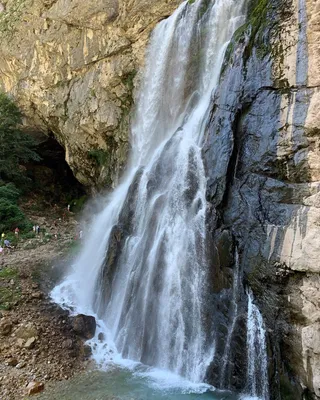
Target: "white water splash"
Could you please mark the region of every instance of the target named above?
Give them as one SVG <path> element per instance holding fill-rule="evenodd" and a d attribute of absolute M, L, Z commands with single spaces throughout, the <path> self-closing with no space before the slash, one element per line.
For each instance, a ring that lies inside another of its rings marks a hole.
<path fill-rule="evenodd" d="M 206 178 L 201 152 L 202 140 L 207 120 L 211 97 L 217 85 L 225 50 L 234 32 L 244 21 L 243 0 L 199 0 L 191 4 L 185 1 L 172 16 L 158 25 L 153 33 L 148 52 L 143 83 L 138 99 L 132 131 L 132 151 L 127 173 L 119 186 L 109 197 L 105 209 L 98 217 L 80 255 L 67 278 L 52 291 L 52 298 L 58 303 L 82 313 L 95 315 L 99 321 L 99 330 L 105 334 L 104 343 L 99 342 L 97 335 L 91 342 L 95 359 L 102 365 L 112 362 L 120 363 L 126 360 L 147 364 L 185 377 L 192 382 L 203 382 L 207 368 L 214 355 L 214 339 L 212 335 L 210 311 L 206 309 L 207 284 L 206 235 Z"/>
<path fill-rule="evenodd" d="M 247 383 L 247 390 L 253 398 L 257 398 L 265 400 L 269 400 L 268 369 L 266 334 L 262 316 L 259 310 L 253 302 L 253 296 L 250 290 L 248 293 L 248 306 L 247 329 L 247 356 L 248 360 Z"/>
<path fill-rule="evenodd" d="M 233 310 L 232 321 L 228 328 L 228 331 L 226 343 L 223 356 L 223 362 L 220 375 L 220 387 L 226 387 L 227 379 L 226 375 L 230 351 L 231 342 L 237 320 L 238 314 L 239 290 L 240 287 L 239 282 L 240 269 L 239 256 L 238 249 L 236 249 L 235 254 L 235 268 L 233 276 L 232 300 L 232 306 Z"/>

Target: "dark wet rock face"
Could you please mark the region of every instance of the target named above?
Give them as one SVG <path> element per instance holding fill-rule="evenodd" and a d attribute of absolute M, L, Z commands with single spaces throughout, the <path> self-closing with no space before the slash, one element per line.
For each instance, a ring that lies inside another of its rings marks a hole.
<path fill-rule="evenodd" d="M 94 317 L 81 314 L 79 314 L 73 318 L 71 323 L 72 327 L 76 334 L 85 339 L 91 339 L 94 337 L 96 329 L 96 321 Z"/>
<path fill-rule="evenodd" d="M 314 42 L 317 32 L 315 25 L 319 18 L 311 1 L 292 2 L 285 0 L 251 1 L 247 25 L 238 31 L 228 49 L 220 86 L 215 95 L 204 150 L 208 180 L 207 198 L 213 209 L 212 225 L 218 228 L 212 231 L 212 286 L 216 294 L 215 307 L 220 319 L 219 338 L 217 344 L 217 359 L 211 367 L 209 378 L 217 387 L 221 385 L 221 368 L 230 316 L 232 297 L 234 254 L 233 247 L 237 245 L 240 255 L 240 283 L 237 325 L 232 336 L 230 357 L 224 378 L 231 389 L 238 389 L 240 380 L 246 370 L 244 353 L 246 330 L 244 316 L 246 312 L 245 288 L 251 287 L 267 326 L 270 391 L 272 399 L 299 399 L 320 398 L 319 316 L 320 254 L 319 240 L 320 174 L 320 149 L 319 76 L 317 72 Z"/>

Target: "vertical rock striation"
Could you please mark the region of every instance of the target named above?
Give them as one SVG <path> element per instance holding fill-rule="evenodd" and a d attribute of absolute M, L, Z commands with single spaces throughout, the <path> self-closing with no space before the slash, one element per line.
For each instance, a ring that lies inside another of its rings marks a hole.
<path fill-rule="evenodd" d="M 217 386 L 242 390 L 247 371 L 246 340 L 247 287 L 251 287 L 268 329 L 269 371 L 272 399 L 294 400 L 320 398 L 320 114 L 320 72 L 319 51 L 320 29 L 320 5 L 316 0 L 250 0 L 247 23 L 237 31 L 227 50 L 220 86 L 215 94 L 203 152 L 206 164 L 208 180 L 207 200 L 210 204 L 207 221 L 211 236 L 207 242 L 211 258 L 212 301 L 217 341 L 217 354 L 207 377 Z M 115 185 L 127 158 L 129 122 L 135 84 L 139 81 L 139 70 L 143 66 L 145 49 L 151 31 L 157 22 L 171 14 L 181 0 L 98 0 L 94 2 L 78 0 L 0 0 L 0 87 L 13 95 L 25 113 L 25 124 L 33 131 L 51 132 L 65 149 L 66 159 L 77 179 L 89 189 Z M 118 257 L 119 232 L 114 231 L 115 243 L 110 254 L 110 264 Z M 235 256 L 239 251 L 239 264 L 235 262 Z"/>
<path fill-rule="evenodd" d="M 219 252 L 224 238 L 233 238 L 239 249 L 242 280 L 245 286 L 251 286 L 268 328 L 270 370 L 269 375 L 272 386 L 272 399 L 320 398 L 320 290 L 320 240 L 320 172 L 319 53 L 318 49 L 320 14 L 319 4 L 310 0 L 257 0 L 250 3 L 247 24 L 237 31 L 228 49 L 220 86 L 213 99 L 213 108 L 204 151 L 209 179 L 207 197 L 217 211 L 218 228 L 213 237 L 213 249 L 215 274 L 220 274 L 221 291 L 230 290 L 230 259 L 225 263 Z M 234 335 L 229 365 L 229 387 L 237 387 L 237 378 L 245 364 L 235 349 L 243 346 L 243 337 Z M 219 356 L 212 370 L 213 378 L 218 380 L 219 360 Z M 242 314 L 246 311 L 243 305 L 238 316 L 240 332 Z M 222 338 L 220 345 L 220 354 L 225 344 Z M 224 314 L 228 319 L 228 310 Z"/>

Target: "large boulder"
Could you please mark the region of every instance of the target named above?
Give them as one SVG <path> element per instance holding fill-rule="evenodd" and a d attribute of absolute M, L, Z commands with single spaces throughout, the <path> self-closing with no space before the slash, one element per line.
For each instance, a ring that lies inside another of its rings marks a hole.
<path fill-rule="evenodd" d="M 71 324 L 73 329 L 77 335 L 85 339 L 90 339 L 94 337 L 96 329 L 96 322 L 95 317 L 82 314 L 80 314 L 72 318 Z"/>

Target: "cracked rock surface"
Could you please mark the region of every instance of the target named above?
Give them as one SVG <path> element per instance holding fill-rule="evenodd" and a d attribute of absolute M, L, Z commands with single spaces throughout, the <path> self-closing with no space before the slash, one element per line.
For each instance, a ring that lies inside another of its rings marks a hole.
<path fill-rule="evenodd" d="M 223 283 L 222 287 L 231 287 L 228 270 L 230 263 L 225 264 L 219 253 L 220 241 L 232 237 L 240 253 L 241 276 L 244 287 L 240 306 L 238 330 L 241 331 L 241 317 L 245 310 L 245 288 L 251 286 L 266 323 L 268 335 L 271 391 L 272 399 L 320 398 L 320 355 L 319 348 L 320 326 L 320 256 L 320 121 L 319 102 L 320 98 L 319 55 L 315 49 L 319 35 L 320 11 L 318 2 L 310 1 L 272 0 L 256 14 L 254 7 L 249 10 L 248 23 L 230 45 L 220 87 L 216 93 L 204 151 L 208 174 L 208 199 L 216 210 L 214 224 L 218 224 L 211 241 L 215 258 L 214 274 Z M 246 367 L 240 349 L 243 344 L 240 335 L 234 335 L 229 365 L 230 387 L 240 386 L 236 379 Z M 219 356 L 212 370 L 213 379 L 219 380 Z M 258 8 L 264 2 L 256 2 Z"/>
<path fill-rule="evenodd" d="M 90 2 L 83 0 L 7 0 L 0 11 L 0 88 L 13 95 L 26 116 L 25 124 L 32 130 L 52 133 L 66 150 L 66 159 L 77 179 L 88 188 L 114 185 L 126 160 L 128 148 L 128 127 L 135 83 L 139 80 L 138 72 L 143 65 L 145 49 L 151 32 L 155 25 L 165 17 L 171 14 L 181 1 L 177 0 L 144 1 L 138 0 L 101 0 Z"/>

